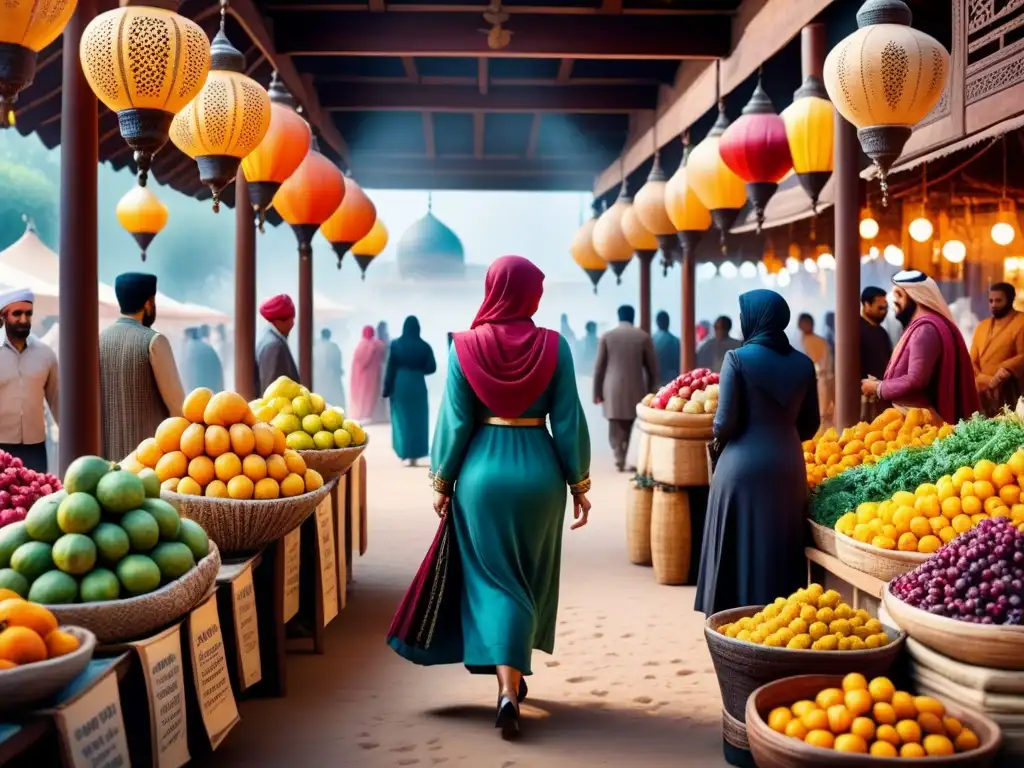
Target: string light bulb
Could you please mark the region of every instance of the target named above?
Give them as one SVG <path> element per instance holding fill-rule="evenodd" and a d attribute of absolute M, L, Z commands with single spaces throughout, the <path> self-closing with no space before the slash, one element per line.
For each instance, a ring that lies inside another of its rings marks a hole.
<path fill-rule="evenodd" d="M 942 256 L 948 261 L 953 264 L 960 264 L 965 260 L 967 251 L 964 243 L 959 240 L 953 239 L 944 243 L 942 247 Z"/>

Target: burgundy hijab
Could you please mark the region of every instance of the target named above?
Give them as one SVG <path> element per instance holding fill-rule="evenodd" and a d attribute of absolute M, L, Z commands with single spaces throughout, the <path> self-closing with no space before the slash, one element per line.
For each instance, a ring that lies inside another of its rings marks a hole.
<path fill-rule="evenodd" d="M 495 261 L 488 270 L 485 280 L 485 297 L 469 331 L 454 333 L 454 345 L 460 364 L 470 386 L 485 406 L 499 417 L 514 418 L 519 416 L 540 397 L 552 379 L 558 361 L 559 335 L 554 331 L 537 327 L 531 319 L 537 310 L 543 291 L 544 273 L 527 259 L 517 256 L 504 256 Z"/>

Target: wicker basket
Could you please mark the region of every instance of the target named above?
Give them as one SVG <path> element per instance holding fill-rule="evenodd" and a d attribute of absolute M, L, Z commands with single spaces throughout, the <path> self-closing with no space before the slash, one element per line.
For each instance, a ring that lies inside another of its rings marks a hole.
<path fill-rule="evenodd" d="M 637 461 L 637 474 L 643 476 L 650 476 L 650 435 L 646 432 L 640 429 L 639 434 L 639 439 Z"/>
<path fill-rule="evenodd" d="M 21 666 L 8 670 L 0 671 L 0 712 L 22 714 L 31 705 L 42 704 L 62 690 L 80 675 L 92 659 L 97 640 L 94 634 L 86 629 L 74 626 L 60 626 L 62 630 L 74 635 L 79 641 L 79 648 L 72 653 L 49 660 Z"/>
<path fill-rule="evenodd" d="M 653 409 L 638 403 L 635 411 L 643 429 L 645 425 L 667 427 L 678 431 L 676 436 L 682 439 L 710 439 L 712 434 L 714 414 L 686 414 L 681 412 Z"/>
<path fill-rule="evenodd" d="M 933 614 L 911 606 L 894 596 L 887 585 L 882 595 L 883 603 L 889 615 L 910 635 L 921 644 L 955 660 L 982 667 L 997 669 L 1024 670 L 1024 626 L 994 625 L 973 624 Z"/>
<path fill-rule="evenodd" d="M 642 487 L 632 480 L 628 493 L 626 513 L 626 539 L 628 556 L 631 563 L 649 567 L 652 563 L 651 538 L 651 523 L 654 492 L 652 488 Z"/>
<path fill-rule="evenodd" d="M 1013 702 L 1012 708 L 997 706 L 1005 711 L 1014 711 L 1024 716 L 1024 671 L 1003 670 L 967 664 L 954 660 L 931 649 L 913 638 L 908 638 L 906 646 L 916 674 L 926 670 L 941 676 L 945 680 L 976 695 L 975 704 L 984 711 L 997 711 L 996 700 L 1003 700 L 1007 704 Z"/>
<path fill-rule="evenodd" d="M 47 606 L 62 624 L 81 626 L 91 631 L 102 646 L 146 637 L 186 615 L 207 595 L 214 584 L 221 564 L 220 553 L 215 543 L 211 541 L 209 554 L 199 562 L 196 567 L 180 578 L 151 593 L 135 597 L 102 602 Z"/>
<path fill-rule="evenodd" d="M 305 461 L 307 468 L 315 470 L 327 481 L 332 480 L 344 474 L 356 462 L 367 446 L 369 439 L 368 435 L 366 441 L 360 445 L 341 449 L 319 450 L 302 450 L 297 452 Z"/>
<path fill-rule="evenodd" d="M 754 690 L 767 683 L 796 674 L 844 674 L 857 671 L 871 677 L 886 674 L 900 654 L 906 635 L 890 628 L 885 628 L 892 641 L 884 647 L 857 651 L 814 651 L 767 647 L 730 638 L 717 632 L 718 627 L 757 614 L 764 606 L 747 606 L 717 613 L 707 619 L 704 629 L 705 638 L 715 667 L 725 710 L 736 719 L 743 720 L 747 699 Z"/>
<path fill-rule="evenodd" d="M 925 553 L 884 550 L 859 541 L 845 534 L 835 534 L 836 555 L 841 562 L 850 567 L 886 582 L 915 568 L 927 560 L 931 555 Z"/>
<path fill-rule="evenodd" d="M 672 585 L 685 585 L 689 573 L 691 556 L 691 520 L 688 494 L 684 491 L 668 491 L 656 486 L 653 492 L 651 516 L 651 557 L 656 580 L 659 584 Z"/>
<path fill-rule="evenodd" d="M 177 508 L 181 516 L 198 522 L 226 555 L 247 553 L 282 537 L 299 525 L 313 513 L 319 503 L 330 491 L 332 484 L 326 482 L 323 487 L 315 491 L 297 496 L 270 500 L 241 500 L 182 495 L 162 490 L 161 496 Z"/>
<path fill-rule="evenodd" d="M 845 753 L 808 745 L 802 741 L 778 733 L 769 728 L 766 721 L 769 712 L 776 707 L 790 705 L 801 699 L 813 700 L 818 692 L 828 687 L 841 687 L 842 675 L 807 674 L 778 680 L 760 687 L 751 694 L 745 706 L 747 733 L 751 751 L 759 768 L 866 768 L 879 765 L 899 765 L 906 761 L 896 758 L 879 758 L 865 754 Z M 973 730 L 979 738 L 979 747 L 974 750 L 945 757 L 920 758 L 912 763 L 938 767 L 959 766 L 975 768 L 992 765 L 1002 740 L 1000 727 L 988 717 L 944 700 L 948 712 Z"/>
<path fill-rule="evenodd" d="M 669 485 L 689 487 L 696 486 L 708 486 L 708 471 L 707 440 L 681 439 L 650 435 L 650 476 L 657 482 Z"/>
<path fill-rule="evenodd" d="M 837 556 L 837 545 L 836 543 L 837 535 L 835 530 L 819 524 L 812 520 L 808 520 L 811 536 L 816 548 L 823 552 L 832 556 Z"/>

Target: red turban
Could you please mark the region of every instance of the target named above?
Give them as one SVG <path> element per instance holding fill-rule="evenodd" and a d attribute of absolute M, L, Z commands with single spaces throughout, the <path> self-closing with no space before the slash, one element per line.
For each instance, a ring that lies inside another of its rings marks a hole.
<path fill-rule="evenodd" d="M 294 318 L 296 313 L 294 304 L 291 298 L 286 294 L 280 294 L 267 300 L 260 305 L 259 310 L 262 317 L 269 322 L 290 320 Z"/>

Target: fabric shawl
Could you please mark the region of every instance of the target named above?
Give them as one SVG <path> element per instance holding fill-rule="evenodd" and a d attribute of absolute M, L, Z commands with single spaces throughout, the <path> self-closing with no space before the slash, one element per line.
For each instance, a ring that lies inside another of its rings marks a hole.
<path fill-rule="evenodd" d="M 517 418 L 537 400 L 550 383 L 557 366 L 559 343 L 559 334 L 553 330 L 538 328 L 531 319 L 537 310 L 543 291 L 544 273 L 527 259 L 517 256 L 504 256 L 495 261 L 488 270 L 485 281 L 485 297 L 469 331 L 455 333 L 454 345 L 459 362 L 470 386 L 485 406 L 500 418 Z"/>

